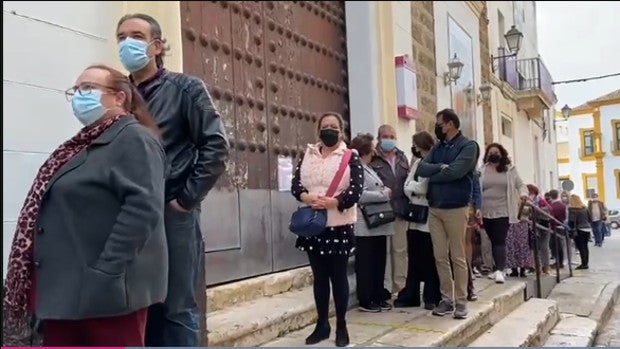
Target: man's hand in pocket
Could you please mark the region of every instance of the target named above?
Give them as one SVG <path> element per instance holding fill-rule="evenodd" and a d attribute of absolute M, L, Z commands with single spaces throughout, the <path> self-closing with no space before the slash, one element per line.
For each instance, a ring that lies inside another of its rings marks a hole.
<path fill-rule="evenodd" d="M 170 200 L 169 204 L 173 209 L 179 212 L 186 213 L 190 211 L 188 210 L 187 210 L 180 205 L 176 199 L 175 199 L 171 201 Z"/>

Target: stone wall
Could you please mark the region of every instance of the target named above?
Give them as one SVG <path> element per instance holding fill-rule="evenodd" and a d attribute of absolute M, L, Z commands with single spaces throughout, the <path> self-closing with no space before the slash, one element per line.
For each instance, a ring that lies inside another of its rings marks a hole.
<path fill-rule="evenodd" d="M 412 49 L 417 71 L 418 104 L 420 116 L 416 123 L 416 130 L 425 130 L 432 131 L 437 110 L 436 83 L 435 44 L 433 1 L 411 1 L 412 26 L 413 48 Z"/>
<path fill-rule="evenodd" d="M 491 75 L 491 60 L 489 48 L 489 42 L 488 25 L 489 21 L 487 12 L 488 10 L 486 1 L 482 1 L 483 7 L 479 20 L 479 33 L 481 65 L 481 80 L 483 84 L 490 83 Z M 484 129 L 484 136 L 485 146 L 493 142 L 493 121 L 491 103 L 482 103 L 483 115 L 482 117 Z"/>

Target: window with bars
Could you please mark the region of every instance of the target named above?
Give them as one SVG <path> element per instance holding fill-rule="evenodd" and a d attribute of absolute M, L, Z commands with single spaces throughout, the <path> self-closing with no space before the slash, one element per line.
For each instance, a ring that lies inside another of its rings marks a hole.
<path fill-rule="evenodd" d="M 594 131 L 592 130 L 587 130 L 582 133 L 583 141 L 582 139 L 583 144 L 582 155 L 585 156 L 590 156 L 594 155 L 595 149 Z"/>

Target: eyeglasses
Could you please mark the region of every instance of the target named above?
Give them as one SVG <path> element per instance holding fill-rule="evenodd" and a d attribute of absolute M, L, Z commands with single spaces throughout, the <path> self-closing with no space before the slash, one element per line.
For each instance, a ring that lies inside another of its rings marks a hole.
<path fill-rule="evenodd" d="M 91 94 L 93 90 L 104 90 L 102 89 L 111 90 L 115 90 L 111 87 L 95 83 L 89 83 L 91 82 L 77 86 L 77 85 L 70 88 L 65 91 L 65 96 L 67 101 L 71 102 L 73 98 L 76 93 L 80 94 L 81 96 L 85 96 Z"/>

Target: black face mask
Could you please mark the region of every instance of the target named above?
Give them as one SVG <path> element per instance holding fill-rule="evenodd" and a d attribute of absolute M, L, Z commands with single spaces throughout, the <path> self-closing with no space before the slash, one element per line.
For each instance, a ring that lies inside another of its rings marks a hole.
<path fill-rule="evenodd" d="M 319 138 L 325 146 L 330 147 L 334 146 L 338 143 L 339 139 L 339 131 L 334 129 L 324 129 L 320 131 L 320 133 Z"/>
<path fill-rule="evenodd" d="M 446 134 L 443 133 L 442 128 L 441 126 L 437 125 L 436 124 L 434 132 L 436 136 L 439 140 L 443 142 L 446 138 Z"/>
<path fill-rule="evenodd" d="M 417 148 L 413 147 L 411 149 L 412 154 L 417 158 L 422 158 L 422 154 L 421 153 Z"/>
<path fill-rule="evenodd" d="M 492 154 L 488 156 L 488 162 L 492 163 L 493 164 L 498 164 L 501 160 L 501 159 L 500 155 L 494 154 Z"/>

